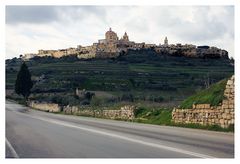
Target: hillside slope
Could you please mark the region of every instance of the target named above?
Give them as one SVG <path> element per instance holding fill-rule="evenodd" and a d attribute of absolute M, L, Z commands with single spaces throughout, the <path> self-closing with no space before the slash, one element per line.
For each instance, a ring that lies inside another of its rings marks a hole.
<path fill-rule="evenodd" d="M 180 108 L 188 109 L 192 108 L 192 105 L 195 104 L 211 104 L 211 106 L 216 106 L 220 103 L 221 103 L 224 98 L 224 91 L 226 86 L 227 80 L 228 79 L 224 79 L 212 85 L 207 89 L 201 91 L 196 94 L 189 97 L 181 103 Z"/>
<path fill-rule="evenodd" d="M 191 58 L 165 55 L 159 55 L 149 49 L 144 51 L 131 51 L 127 54 L 114 59 L 102 59 L 80 60 L 73 56 L 56 59 L 50 57 L 38 58 L 34 58 L 27 62 L 35 83 L 32 91 L 33 93 L 30 98 L 48 101 L 55 101 L 60 98 L 57 102 L 65 101 L 64 104 L 68 103 L 79 104 L 79 100 L 74 97 L 74 93 L 76 88 L 89 90 L 97 93 L 100 91 L 101 94 L 96 101 L 106 104 L 125 101 L 132 102 L 137 102 L 141 101 L 153 103 L 173 103 L 172 106 L 174 106 L 189 96 L 194 94 L 205 87 L 205 83 L 208 78 L 210 84 L 228 77 L 233 74 L 234 68 L 229 59 L 222 58 L 216 59 Z M 6 90 L 13 90 L 16 76 L 22 61 L 19 59 L 6 60 Z M 103 95 L 112 95 L 106 97 Z"/>

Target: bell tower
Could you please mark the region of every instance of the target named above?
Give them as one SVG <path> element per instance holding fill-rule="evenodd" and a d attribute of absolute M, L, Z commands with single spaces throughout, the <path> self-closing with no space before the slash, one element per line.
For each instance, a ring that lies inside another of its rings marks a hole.
<path fill-rule="evenodd" d="M 168 40 L 166 36 L 164 40 L 164 45 L 168 46 L 166 45 L 168 45 Z"/>
<path fill-rule="evenodd" d="M 123 36 L 123 40 L 125 41 L 129 41 L 129 38 L 126 32 L 125 32 Z"/>

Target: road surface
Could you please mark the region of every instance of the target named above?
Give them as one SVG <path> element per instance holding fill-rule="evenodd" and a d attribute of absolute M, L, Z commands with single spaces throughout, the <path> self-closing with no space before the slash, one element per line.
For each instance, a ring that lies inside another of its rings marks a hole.
<path fill-rule="evenodd" d="M 234 158 L 234 133 L 226 133 L 192 129 L 151 125 L 127 122 L 101 119 L 66 115 L 56 114 L 38 111 L 20 105 L 10 101 L 6 101 L 6 158 Z"/>

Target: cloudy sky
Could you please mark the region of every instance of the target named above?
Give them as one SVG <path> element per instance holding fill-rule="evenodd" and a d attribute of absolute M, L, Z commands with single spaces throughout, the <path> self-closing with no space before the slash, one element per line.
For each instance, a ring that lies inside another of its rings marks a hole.
<path fill-rule="evenodd" d="M 79 45 L 90 45 L 99 39 L 103 39 L 105 32 L 111 27 L 121 38 L 125 31 L 128 33 L 130 40 L 137 42 L 155 43 L 156 44 L 163 43 L 164 37 L 167 36 L 170 44 L 180 43 L 185 44 L 206 45 L 215 46 L 228 51 L 230 55 L 234 57 L 234 6 L 6 6 L 6 58 L 10 58 L 17 57 L 21 54 L 32 52 L 36 54 L 38 49 L 58 49 L 72 47 Z"/>

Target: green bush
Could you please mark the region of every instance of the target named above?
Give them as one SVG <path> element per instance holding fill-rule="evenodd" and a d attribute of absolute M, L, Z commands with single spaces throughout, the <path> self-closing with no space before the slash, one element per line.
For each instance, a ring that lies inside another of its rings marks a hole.
<path fill-rule="evenodd" d="M 137 117 L 142 114 L 142 113 L 146 111 L 146 108 L 142 107 L 138 107 L 134 109 L 134 116 Z"/>
<path fill-rule="evenodd" d="M 92 97 L 95 96 L 95 93 L 91 92 L 86 92 L 84 95 L 85 98 L 89 101 L 91 101 Z"/>

